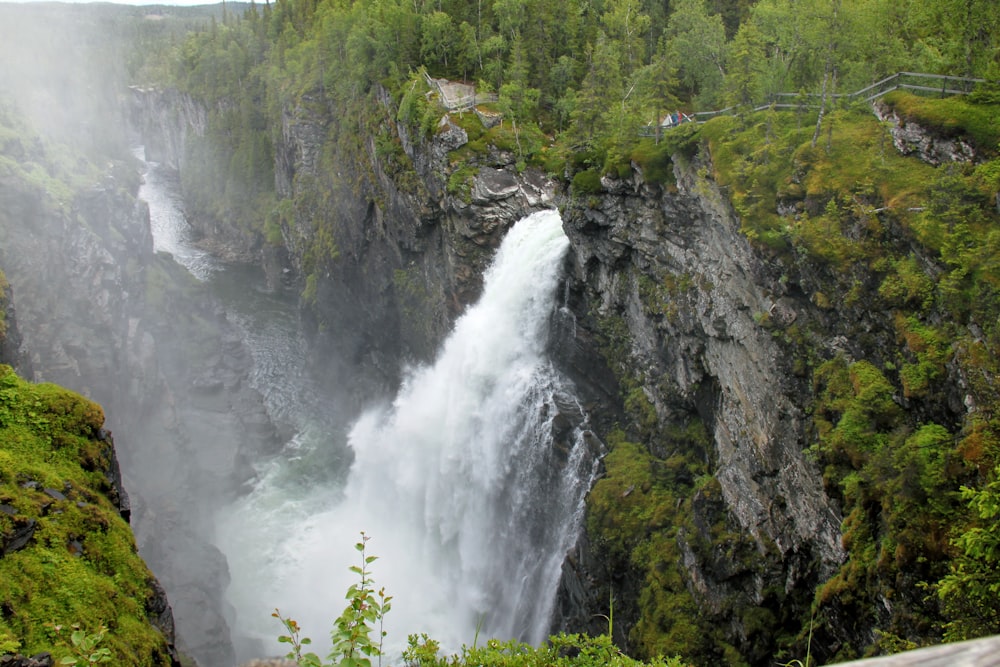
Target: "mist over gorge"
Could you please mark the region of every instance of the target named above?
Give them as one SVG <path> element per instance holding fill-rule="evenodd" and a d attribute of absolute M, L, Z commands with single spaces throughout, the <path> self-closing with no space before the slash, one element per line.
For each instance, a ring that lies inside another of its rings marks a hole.
<path fill-rule="evenodd" d="M 737 62 L 727 62 L 730 89 L 703 71 L 656 72 L 685 36 L 680 22 L 646 8 L 648 41 L 638 42 L 615 20 L 626 0 L 579 8 L 560 23 L 545 3 L 481 4 L 478 17 L 459 2 L 418 9 L 415 2 L 308 3 L 168 11 L 113 7 L 5 7 L 4 32 L 3 112 L 0 266 L 13 288 L 22 375 L 82 391 L 104 405 L 133 502 L 132 523 L 141 550 L 173 604 L 180 650 L 203 665 L 225 665 L 278 651 L 272 607 L 299 619 L 318 640 L 342 607 L 351 547 L 360 529 L 372 534 L 376 579 L 398 598 L 392 645 L 427 630 L 453 650 L 481 631 L 538 642 L 555 630 L 605 632 L 612 604 L 615 643 L 633 656 L 680 655 L 694 663 L 770 664 L 779 656 L 849 657 L 990 632 L 990 615 L 938 592 L 963 553 L 954 538 L 980 523 L 957 489 L 988 488 L 998 453 L 992 415 L 996 342 L 992 225 L 996 223 L 995 133 L 970 103 L 956 129 L 936 116 L 961 114 L 889 96 L 876 117 L 866 105 L 823 113 L 763 111 L 641 138 L 647 117 L 675 93 L 693 105 L 740 93 Z M 530 320 L 495 309 L 477 329 L 462 322 L 515 284 L 488 285 L 495 255 L 526 219 L 557 208 L 562 248 L 543 263 L 555 273 L 527 280 Z M 446 111 L 421 66 L 458 80 L 469 67 L 498 95 L 480 110 Z M 477 61 L 430 48 L 441 13 L 498 49 Z M 709 13 L 729 43 L 785 5 L 769 0 L 757 11 Z M 879 79 L 881 61 L 865 74 L 854 60 L 842 86 Z M 820 67 L 785 74 L 806 88 L 824 75 Z M 634 82 L 636 94 L 614 99 L 618 80 Z M 524 335 L 524 353 L 496 359 Z M 699 3 L 679 3 L 673 10 L 690 18 Z M 852 58 L 818 42 L 844 67 Z M 988 71 L 970 56 L 967 75 Z"/>

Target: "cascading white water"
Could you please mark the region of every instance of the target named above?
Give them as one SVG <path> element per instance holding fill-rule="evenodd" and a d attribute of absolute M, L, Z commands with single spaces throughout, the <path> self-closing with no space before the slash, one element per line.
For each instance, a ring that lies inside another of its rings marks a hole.
<path fill-rule="evenodd" d="M 556 211 L 528 215 L 511 229 L 486 275 L 482 299 L 459 319 L 433 365 L 412 370 L 392 404 L 371 410 L 359 419 L 348 436 L 354 457 L 346 483 L 303 483 L 302 476 L 323 444 L 305 438 L 294 444 L 292 455 L 269 463 L 254 490 L 220 518 L 220 544 L 229 559 L 232 578 L 230 601 L 237 610 L 237 629 L 246 636 L 273 642 L 281 627 L 268 616 L 274 607 L 297 620 L 320 647 L 344 605 L 344 592 L 355 579 L 347 570 L 359 557 L 353 546 L 362 530 L 372 537 L 368 550 L 380 557 L 373 567 L 374 580 L 395 598 L 386 622 L 389 645 L 404 646 L 407 634 L 425 632 L 453 650 L 480 637 L 520 638 L 535 643 L 545 639 L 563 561 L 578 533 L 584 497 L 593 471 L 593 457 L 585 445 L 583 412 L 573 398 L 572 389 L 545 357 L 544 348 L 560 270 L 568 244 Z"/>
<path fill-rule="evenodd" d="M 151 212 L 150 221 L 155 251 L 168 253 L 198 279 L 203 281 L 220 268 L 219 263 L 207 252 L 194 245 L 192 229 L 184 217 L 182 200 L 176 182 L 176 175 L 155 162 L 146 162 L 145 157 L 145 149 L 141 145 L 133 148 L 133 154 L 144 166 L 143 181 L 137 196 L 147 202 Z"/>

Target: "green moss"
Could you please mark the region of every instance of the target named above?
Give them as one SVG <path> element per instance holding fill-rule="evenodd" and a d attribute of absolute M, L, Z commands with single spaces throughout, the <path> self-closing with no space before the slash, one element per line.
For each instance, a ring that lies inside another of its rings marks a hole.
<path fill-rule="evenodd" d="M 644 178 L 647 183 L 666 184 L 675 184 L 675 179 L 673 169 L 672 155 L 676 149 L 673 145 L 666 142 L 655 143 L 651 140 L 644 140 L 632 151 L 631 158 L 642 170 Z"/>
<path fill-rule="evenodd" d="M 572 181 L 572 188 L 575 195 L 589 195 L 596 194 L 602 191 L 601 180 L 601 176 L 597 169 L 588 169 L 574 174 Z"/>
<path fill-rule="evenodd" d="M 100 406 L 55 385 L 33 385 L 18 378 L 9 367 L 0 366 L 0 503 L 15 509 L 15 514 L 0 513 L 2 532 L 34 522 L 34 534 L 25 547 L 0 558 L 0 597 L 4 602 L 4 612 L 0 617 L 0 649 L 31 654 L 48 649 L 57 659 L 70 654 L 68 635 L 56 629 L 78 624 L 89 633 L 104 625 L 110 630 L 102 645 L 111 650 L 116 664 L 143 665 L 169 665 L 165 640 L 146 618 L 146 606 L 154 594 L 152 576 L 137 554 L 131 530 L 107 497 L 112 490 L 105 471 L 109 468 L 112 444 L 97 438 L 104 419 Z"/>
<path fill-rule="evenodd" d="M 471 203 L 472 186 L 475 178 L 479 171 L 478 167 L 468 164 L 462 164 L 449 175 L 447 185 L 447 191 L 451 194 L 460 198 L 466 203 Z"/>
<path fill-rule="evenodd" d="M 416 266 L 406 270 L 396 270 L 393 275 L 393 283 L 398 307 L 403 316 L 402 321 L 402 329 L 414 332 L 423 340 L 431 340 L 433 336 L 433 321 L 430 314 L 434 311 L 431 305 L 431 296 L 423 277 Z"/>
<path fill-rule="evenodd" d="M 934 168 L 915 159 L 900 156 L 894 149 L 887 132 L 871 115 L 847 111 L 835 111 L 824 121 L 832 129 L 824 141 L 811 146 L 812 128 L 799 122 L 793 114 L 762 112 L 750 116 L 744 124 L 735 118 L 716 118 L 702 126 L 701 135 L 709 142 L 717 184 L 726 188 L 741 219 L 741 229 L 749 238 L 793 263 L 793 250 L 843 271 L 857 262 L 873 263 L 883 255 L 887 216 L 907 226 L 926 205 L 931 184 L 936 180 Z M 779 203 L 794 214 L 779 215 Z"/>
<path fill-rule="evenodd" d="M 620 430 L 609 434 L 608 441 L 611 450 L 604 460 L 606 474 L 595 484 L 588 502 L 587 532 L 599 545 L 610 560 L 609 567 L 620 574 L 626 568 L 634 570 L 642 580 L 638 601 L 638 621 L 630 635 L 630 640 L 640 654 L 649 656 L 678 653 L 692 659 L 709 654 L 713 650 L 711 636 L 686 585 L 678 543 L 679 531 L 690 525 L 690 496 L 693 480 L 705 470 L 688 455 L 676 453 L 665 459 L 656 458 L 641 444 L 628 440 Z M 677 433 L 680 438 L 675 444 L 683 448 L 683 434 Z"/>
<path fill-rule="evenodd" d="M 953 355 L 945 334 L 939 330 L 922 322 L 916 316 L 904 317 L 898 313 L 895 322 L 898 335 L 905 343 L 904 358 L 901 364 L 900 377 L 906 397 L 926 397 L 931 391 L 933 385 L 944 376 L 946 363 Z"/>
<path fill-rule="evenodd" d="M 472 111 L 467 111 L 450 114 L 450 120 L 465 131 L 470 142 L 476 141 L 482 137 L 486 131 L 485 127 L 477 114 Z"/>
<path fill-rule="evenodd" d="M 886 300 L 889 305 L 897 307 L 909 307 L 923 312 L 932 305 L 934 294 L 934 280 L 922 268 L 914 255 L 911 253 L 904 257 L 892 260 L 889 266 L 878 292 L 880 297 Z"/>

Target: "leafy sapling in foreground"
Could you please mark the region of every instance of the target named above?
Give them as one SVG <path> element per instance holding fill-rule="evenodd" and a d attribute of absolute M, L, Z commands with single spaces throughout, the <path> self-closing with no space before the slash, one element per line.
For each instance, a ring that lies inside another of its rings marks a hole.
<path fill-rule="evenodd" d="M 301 628 L 295 620 L 283 617 L 277 609 L 271 614 L 284 625 L 288 634 L 279 636 L 279 642 L 291 645 L 292 649 L 285 657 L 297 662 L 300 667 L 372 667 L 372 657 L 377 657 L 380 666 L 383 652 L 383 640 L 386 634 L 383 628 L 384 615 L 390 610 L 392 597 L 385 594 L 384 588 L 376 591 L 369 567 L 378 557 L 367 555 L 366 545 L 370 538 L 362 531 L 361 541 L 354 546 L 361 555 L 361 565 L 348 568 L 360 577 L 360 581 L 350 586 L 347 593 L 348 605 L 337 619 L 331 632 L 332 649 L 328 657 L 329 662 L 324 664 L 315 653 L 303 653 L 303 647 L 311 643 L 309 637 L 300 637 Z M 377 632 L 377 637 L 371 636 Z"/>
<path fill-rule="evenodd" d="M 378 657 L 380 666 L 384 638 L 386 633 L 383 628 L 384 615 L 391 609 L 391 596 L 386 596 L 384 588 L 375 591 L 373 581 L 368 566 L 378 558 L 366 555 L 366 543 L 370 538 L 361 532 L 362 541 L 354 545 L 361 555 L 362 566 L 351 566 L 350 570 L 360 577 L 360 582 L 350 587 L 347 593 L 348 605 L 337 620 L 331 633 L 332 649 L 329 658 L 342 667 L 371 667 L 371 657 Z M 373 639 L 372 632 L 377 632 L 377 639 Z"/>
<path fill-rule="evenodd" d="M 281 643 L 286 643 L 292 645 L 292 650 L 285 656 L 294 661 L 301 667 L 322 667 L 322 663 L 317 655 L 313 653 L 307 653 L 303 654 L 302 647 L 311 644 L 311 639 L 307 637 L 303 638 L 300 637 L 301 628 L 295 620 L 290 618 L 286 619 L 281 615 L 279 610 L 275 609 L 271 616 L 276 618 L 282 623 L 289 635 L 280 635 L 277 640 Z"/>

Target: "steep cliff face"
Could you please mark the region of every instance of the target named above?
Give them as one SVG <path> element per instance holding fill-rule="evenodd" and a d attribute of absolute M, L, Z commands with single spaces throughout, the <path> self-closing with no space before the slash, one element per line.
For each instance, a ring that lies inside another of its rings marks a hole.
<path fill-rule="evenodd" d="M 208 121 L 208 112 L 204 105 L 177 91 L 134 86 L 129 89 L 130 95 L 128 109 L 129 120 L 143 141 L 147 160 L 164 164 L 174 169 L 184 168 L 185 147 L 192 137 L 196 139 L 204 136 Z"/>
<path fill-rule="evenodd" d="M 684 525 L 674 537 L 678 562 L 663 562 L 663 568 L 678 568 L 700 614 L 723 625 L 724 640 L 750 659 L 768 652 L 761 644 L 775 639 L 758 637 L 746 613 L 755 608 L 774 613 L 830 576 L 844 559 L 838 507 L 825 495 L 820 474 L 803 452 L 808 422 L 803 412 L 810 390 L 763 321 L 767 318 L 779 328 L 811 316 L 813 308 L 780 281 L 781 272 L 751 247 L 726 199 L 707 177 L 703 157 L 675 165 L 676 186 L 648 185 L 637 171 L 629 180 L 602 179 L 602 192 L 584 201 L 571 201 L 563 214 L 572 245 L 571 290 L 579 326 L 593 342 L 590 356 L 608 359 L 624 389 L 627 437 L 640 441 L 656 465 L 667 465 L 678 453 L 701 461 L 702 484 L 682 484 L 674 521 Z M 608 530 L 591 522 L 590 550 L 580 556 L 600 589 L 595 604 L 607 599 L 607 588 L 626 591 L 615 614 L 627 631 L 640 620 L 638 597 L 650 594 L 654 583 L 634 579 L 641 576 L 623 553 L 617 557 L 602 547 Z M 679 426 L 698 423 L 708 437 L 699 447 L 675 435 Z M 650 489 L 631 489 L 626 495 L 647 493 Z"/>
<path fill-rule="evenodd" d="M 61 629 L 73 624 L 91 635 L 98 636 L 112 661 L 151 666 L 180 665 L 174 649 L 173 617 L 165 595 L 136 552 L 133 536 L 127 525 L 130 509 L 110 434 L 102 426 L 105 416 L 98 405 L 52 384 L 36 385 L 20 380 L 8 366 L 0 365 L 2 423 L 0 429 L 0 587 L 4 601 L 4 614 L 0 626 L 0 655 L 20 650 L 29 655 L 47 647 L 60 658 L 70 652 L 68 638 L 60 637 Z"/>
<path fill-rule="evenodd" d="M 30 375 L 30 367 L 21 347 L 21 339 L 16 320 L 16 310 L 13 299 L 13 291 L 2 271 L 0 271 L 0 363 L 9 365 Z"/>
<path fill-rule="evenodd" d="M 534 170 L 518 173 L 513 155 L 495 151 L 465 163 L 471 174 L 467 197 L 450 196 L 446 181 L 452 170 L 448 156 L 468 143 L 466 131 L 449 117 L 443 118 L 433 137 L 415 137 L 405 124 L 393 122 L 387 111 L 385 131 L 396 152 L 388 158 L 380 153 L 376 138 L 368 138 L 360 154 L 338 156 L 336 172 L 324 171 L 308 160 L 288 162 L 279 171 L 279 184 L 291 183 L 291 190 L 279 190 L 279 196 L 315 201 L 326 183 L 322 206 L 302 210 L 305 216 L 283 230 L 295 266 L 306 276 L 306 308 L 315 323 L 320 349 L 329 349 L 348 366 L 330 370 L 334 377 L 349 373 L 355 386 L 371 385 L 371 391 L 382 391 L 398 383 L 401 360 L 428 360 L 465 306 L 479 295 L 482 275 L 507 228 L 529 212 L 553 205 L 554 186 Z M 314 126 L 315 118 L 287 115 L 283 134 L 290 143 L 277 153 L 307 156 L 319 150 L 312 142 L 322 132 Z M 335 258 L 321 258 L 315 266 L 303 266 L 303 259 L 317 247 L 316 234 L 328 233 L 335 245 Z"/>
<path fill-rule="evenodd" d="M 1 189 L 0 235 L 2 264 L 18 295 L 19 350 L 29 358 L 18 366 L 36 381 L 52 381 L 86 394 L 106 407 L 109 427 L 115 430 L 127 483 L 132 488 L 135 533 L 143 553 L 166 587 L 178 612 L 182 648 L 213 665 L 233 662 L 222 598 L 228 577 L 224 560 L 208 539 L 212 528 L 202 502 L 214 506 L 231 493 L 249 474 L 248 462 L 275 446 L 275 432 L 259 395 L 246 380 L 251 361 L 238 335 L 207 293 L 173 260 L 154 254 L 147 207 L 133 196 L 138 183 L 133 164 L 119 163 L 95 186 L 66 194 L 66 201 L 53 200 L 60 187 L 38 188 L 11 175 Z M 200 446 L 206 442 L 229 444 L 229 448 Z"/>
<path fill-rule="evenodd" d="M 318 375 L 333 379 L 337 387 L 350 386 L 355 399 L 382 392 L 397 384 L 403 360 L 428 360 L 460 311 L 479 294 L 482 273 L 508 227 L 527 213 L 554 205 L 555 185 L 535 170 L 517 171 L 512 153 L 492 150 L 465 163 L 470 172 L 464 197 L 448 193 L 448 177 L 453 169 L 448 154 L 468 144 L 467 132 L 454 120 L 446 116 L 431 138 L 414 133 L 413 129 L 396 120 L 392 101 L 384 91 L 379 98 L 382 128 L 378 137 L 364 137 L 360 145 L 338 143 L 332 119 L 338 115 L 319 95 L 303 95 L 297 107 L 284 109 L 274 145 L 276 195 L 279 201 L 275 217 L 281 236 L 281 245 L 263 242 L 262 235 L 196 216 L 191 221 L 213 249 L 260 263 L 274 280 L 297 280 L 303 292 L 303 313 L 318 352 Z M 204 139 L 206 110 L 186 96 L 173 92 L 133 89 L 133 120 L 150 156 L 182 169 L 187 141 Z"/>

